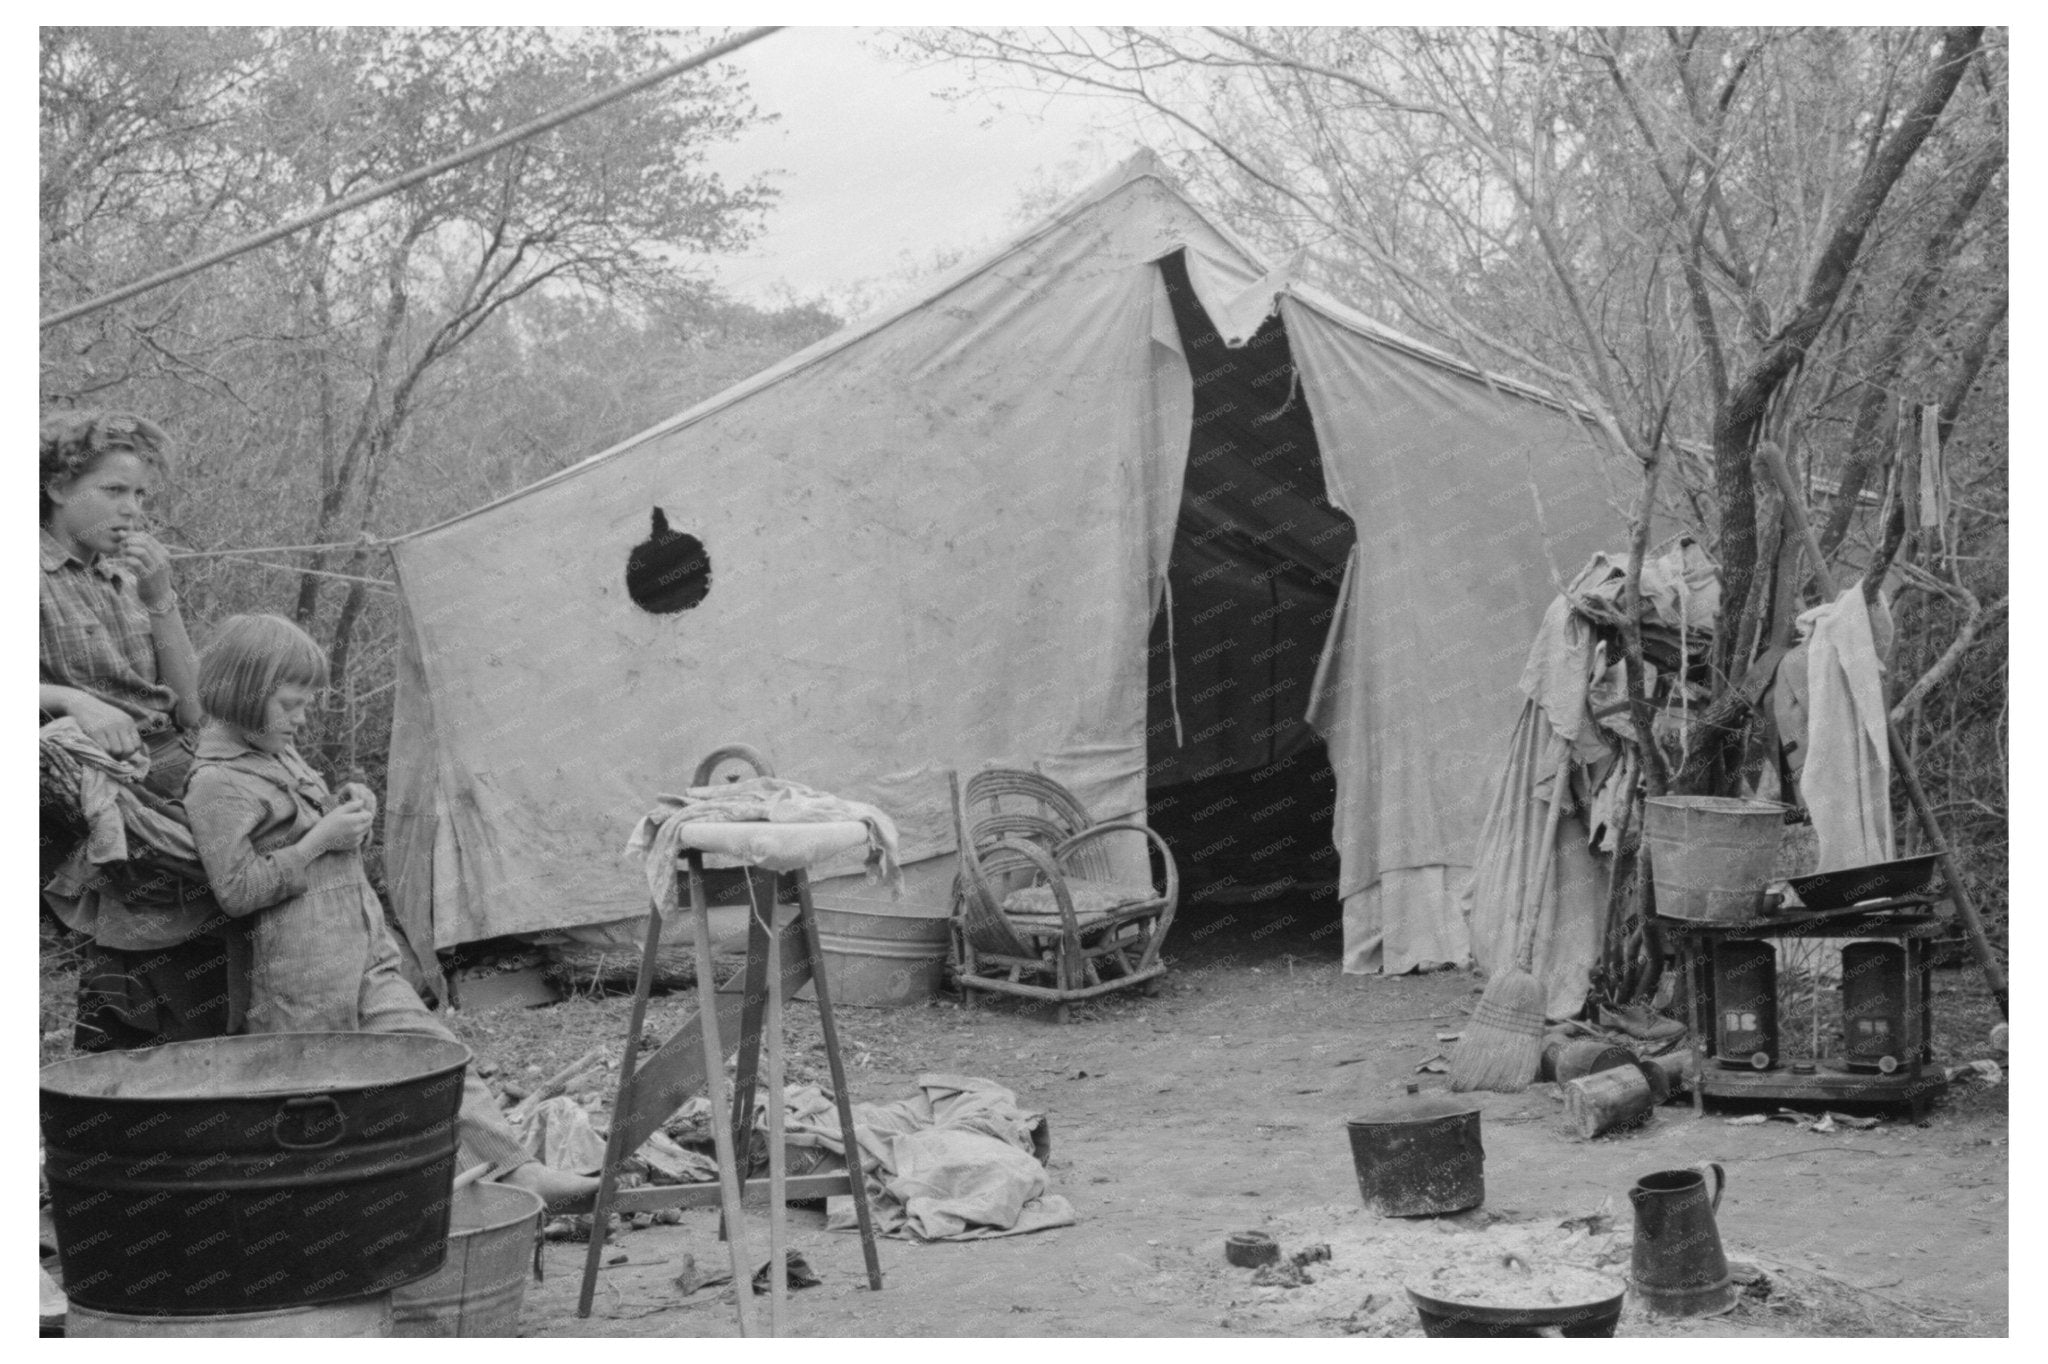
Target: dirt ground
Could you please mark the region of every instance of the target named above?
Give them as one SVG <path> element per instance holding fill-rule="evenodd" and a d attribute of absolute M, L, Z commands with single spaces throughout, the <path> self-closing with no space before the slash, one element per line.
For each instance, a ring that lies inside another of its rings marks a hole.
<path fill-rule="evenodd" d="M 788 1331 L 801 1336 L 1310 1336 L 1420 1334 L 1397 1283 L 1400 1266 L 1428 1260 L 1427 1239 L 1520 1233 L 1562 1237 L 1558 1222 L 1607 1211 L 1625 1254 L 1630 1218 L 1625 1190 L 1641 1173 L 1713 1160 L 1728 1171 L 1719 1225 L 1730 1256 L 1764 1269 L 1771 1288 L 1722 1318 L 1674 1323 L 1624 1313 L 1621 1335 L 2005 1335 L 2007 1328 L 2007 1087 L 1961 1084 L 1921 1127 L 1891 1116 L 1874 1129 L 1823 1134 L 1780 1123 L 1741 1127 L 1675 1102 L 1635 1133 L 1584 1141 L 1566 1124 L 1551 1085 L 1514 1096 L 1482 1094 L 1486 1200 L 1480 1213 L 1416 1224 L 1372 1215 L 1360 1200 L 1343 1124 L 1346 1115 L 1445 1077 L 1415 1074 L 1476 1000 L 1481 981 L 1466 971 L 1391 978 L 1341 976 L 1335 909 L 1196 911 L 1177 924 L 1173 974 L 1156 998 L 1111 997 L 1061 1028 L 1047 1011 L 1013 1003 L 838 1011 L 855 1101 L 903 1099 L 926 1071 L 995 1079 L 1051 1120 L 1050 1187 L 1074 1203 L 1079 1224 L 1023 1236 L 962 1243 L 881 1242 L 884 1291 L 867 1290 L 857 1235 L 824 1230 L 820 1213 L 792 1210 L 789 1238 L 824 1282 L 790 1295 Z M 723 1266 L 715 1212 L 690 1211 L 681 1223 L 618 1234 L 589 1319 L 574 1316 L 584 1245 L 547 1244 L 543 1281 L 529 1286 L 523 1327 L 530 1336 L 736 1335 L 730 1288 L 681 1295 L 674 1282 L 686 1256 Z M 569 1061 L 591 1039 L 624 1035 L 622 999 L 468 1016 L 462 1024 L 481 1052 L 516 1057 L 547 1037 L 526 1068 Z M 1291 1251 L 1320 1243 L 1332 1249 L 1303 1288 L 1259 1287 L 1221 1255 L 1228 1234 L 1257 1228 Z M 1939 972 L 1937 1052 L 1949 1061 L 1981 1057 L 1989 1004 L 1973 970 Z M 790 1016 L 795 1075 L 821 1075 L 814 1009 L 799 1003 Z M 648 1030 L 664 1037 L 691 1007 L 682 995 L 656 1001 Z M 766 1219 L 757 1213 L 747 1224 L 748 1250 L 766 1261 Z"/>
<path fill-rule="evenodd" d="M 1567 1237 L 1581 1262 L 1618 1240 L 1625 1273 L 1629 1184 L 1648 1171 L 1717 1160 L 1728 1173 L 1718 1226 L 1731 1258 L 1752 1261 L 1770 1280 L 1725 1317 L 1671 1323 L 1624 1312 L 1620 1335 L 1782 1336 L 2005 1335 L 2008 1322 L 2008 1125 L 2005 1084 L 1961 1083 L 1922 1126 L 1890 1115 L 1875 1129 L 1822 1134 L 1778 1122 L 1742 1127 L 1674 1102 L 1638 1131 L 1586 1142 L 1567 1125 L 1551 1085 L 1513 1096 L 1482 1094 L 1486 1202 L 1479 1212 L 1418 1223 L 1376 1217 L 1361 1204 L 1342 1120 L 1399 1094 L 1408 1079 L 1439 1088 L 1445 1077 L 1415 1073 L 1476 1001 L 1481 982 L 1467 971 L 1391 978 L 1341 976 L 1335 909 L 1188 911 L 1176 927 L 1172 974 L 1156 997 L 1110 997 L 1061 1028 L 1048 1011 L 1005 1001 L 965 1010 L 949 995 L 930 1007 L 837 1011 L 855 1101 L 907 1098 L 923 1072 L 987 1076 L 1051 1121 L 1050 1186 L 1074 1204 L 1078 1225 L 1023 1236 L 961 1243 L 882 1240 L 883 1292 L 867 1289 L 857 1235 L 823 1230 L 821 1213 L 792 1209 L 788 1235 L 823 1283 L 790 1295 L 787 1330 L 797 1336 L 1294 1337 L 1420 1334 L 1398 1285 L 1407 1269 L 1477 1236 Z M 537 1336 L 737 1335 L 730 1287 L 683 1294 L 674 1282 L 686 1259 L 723 1268 L 715 1211 L 687 1211 L 681 1224 L 616 1233 L 590 1318 L 574 1315 L 585 1245 L 551 1241 L 526 1298 L 522 1333 Z M 612 997 L 457 1015 L 453 1022 L 499 1083 L 529 1084 L 599 1043 L 622 1041 L 628 1000 Z M 1990 1007 L 1974 970 L 1938 972 L 1937 1053 L 1947 1062 L 1981 1057 Z M 1322 1243 L 1331 1249 L 1301 1288 L 1261 1287 L 1221 1254 L 1229 1233 L 1265 1229 L 1289 1252 Z M 814 1007 L 791 1005 L 792 1081 L 824 1077 Z M 654 1000 L 647 1032 L 665 1038 L 694 1007 L 684 993 Z M 766 1260 L 766 1218 L 757 1211 L 746 1227 L 749 1251 Z M 1605 1239 L 1557 1225 L 1606 1211 Z"/>

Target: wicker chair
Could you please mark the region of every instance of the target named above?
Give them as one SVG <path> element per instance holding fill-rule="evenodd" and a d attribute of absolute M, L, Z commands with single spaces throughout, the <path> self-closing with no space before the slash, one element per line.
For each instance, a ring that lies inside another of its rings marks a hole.
<path fill-rule="evenodd" d="M 1076 799 L 1056 782 L 1034 773 L 991 767 L 969 778 L 964 794 L 957 774 L 951 778 L 959 856 L 953 925 L 958 984 L 969 1007 L 979 990 L 1056 1003 L 1060 1023 L 1069 1023 L 1072 1003 L 1127 988 L 1147 988 L 1167 971 L 1159 953 L 1177 906 L 1179 873 L 1171 851 L 1155 832 L 1135 821 L 1094 822 Z M 1164 863 L 1164 889 L 1116 881 L 1105 838 L 1122 830 L 1140 834 L 1157 847 Z"/>

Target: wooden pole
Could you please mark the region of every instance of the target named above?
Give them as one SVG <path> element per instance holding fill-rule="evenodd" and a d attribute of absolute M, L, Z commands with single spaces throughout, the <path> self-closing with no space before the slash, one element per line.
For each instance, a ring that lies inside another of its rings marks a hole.
<path fill-rule="evenodd" d="M 1940 861 L 1951 899 L 1962 919 L 1975 956 L 2004 1018 L 2009 1019 L 2009 997 L 2007 977 L 1994 952 L 1976 906 L 1962 878 L 1961 869 L 1945 837 L 1920 780 L 1916 765 L 1901 736 L 1888 726 L 1891 751 L 1921 824 Z"/>
<path fill-rule="evenodd" d="M 1948 888 L 1982 972 L 2004 1016 L 2009 1019 L 2007 978 L 1990 944 L 1980 916 L 1938 820 L 1920 782 L 1917 767 L 1902 737 L 1885 717 L 1889 750 L 1916 814 L 1940 862 Z M 1837 589 L 1783 457 L 1775 442 L 1764 441 L 1759 451 L 1781 492 L 1786 510 L 1811 556 L 1824 593 L 1832 600 Z"/>
<path fill-rule="evenodd" d="M 741 1336 L 756 1335 L 752 1307 L 751 1267 L 743 1247 L 742 1207 L 724 1078 L 724 1049 L 719 1037 L 715 992 L 716 986 L 701 854 L 693 848 L 686 853 L 695 933 L 695 954 L 707 1091 L 712 1105 L 712 1129 Z"/>
<path fill-rule="evenodd" d="M 783 1334 L 787 1302 L 786 1233 L 786 1160 L 784 1148 L 784 1032 L 781 981 L 781 936 L 774 921 L 776 905 L 772 879 L 765 908 L 754 893 L 758 883 L 751 877 L 747 878 L 754 915 L 766 915 L 767 941 L 767 983 L 765 1031 L 767 1035 L 766 1086 L 769 1175 L 769 1336 L 780 1338 Z"/>
<path fill-rule="evenodd" d="M 864 1167 L 841 1055 L 807 872 L 798 872 L 797 881 L 801 922 L 813 973 L 813 983 L 845 1151 L 845 1157 L 870 1289 L 880 1291 L 883 1283 L 871 1214 L 866 1194 Z"/>
<path fill-rule="evenodd" d="M 591 1230 L 577 1306 L 578 1318 L 587 1318 L 591 1312 L 618 1170 L 626 1156 L 624 1114 L 630 1111 L 638 1050 L 661 935 L 662 914 L 660 905 L 650 905 L 647 929 L 623 1055 L 598 1193 L 593 1210 Z M 592 1055 L 588 1054 L 558 1075 L 564 1086 Z"/>

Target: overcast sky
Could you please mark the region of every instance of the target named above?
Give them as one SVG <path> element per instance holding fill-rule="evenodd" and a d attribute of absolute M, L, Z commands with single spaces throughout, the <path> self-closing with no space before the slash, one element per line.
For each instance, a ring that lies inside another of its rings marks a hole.
<path fill-rule="evenodd" d="M 728 60 L 745 74 L 757 105 L 781 120 L 747 135 L 712 158 L 722 174 L 736 178 L 773 169 L 783 198 L 768 216 L 764 233 L 749 254 L 719 261 L 715 272 L 730 291 L 752 302 L 773 302 L 784 284 L 799 298 L 862 287 L 886 295 L 896 292 L 910 271 L 927 269 L 938 251 L 992 248 L 1017 229 L 1020 196 L 1046 185 L 1078 189 L 1136 149 L 1131 134 L 1096 129 L 1117 121 L 1100 100 L 1010 93 L 977 94 L 958 104 L 937 98 L 937 90 L 964 83 L 960 68 L 921 69 L 880 55 L 877 29 L 788 28 L 746 47 Z"/>

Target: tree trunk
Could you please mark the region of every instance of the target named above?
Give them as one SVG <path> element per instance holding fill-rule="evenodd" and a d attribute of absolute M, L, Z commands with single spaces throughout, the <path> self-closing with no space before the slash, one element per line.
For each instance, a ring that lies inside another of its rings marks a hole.
<path fill-rule="evenodd" d="M 1753 461 L 1772 400 L 1797 371 L 1842 292 L 1877 213 L 1938 120 L 1982 40 L 1981 27 L 1945 30 L 1937 58 L 1909 112 L 1878 149 L 1848 197 L 1792 316 L 1768 344 L 1763 354 L 1733 385 L 1714 422 L 1713 438 L 1723 613 L 1715 644 L 1716 693 L 1734 686 L 1749 660 L 1737 657 L 1739 640 L 1757 635 L 1748 619 L 1757 564 L 1756 484 Z M 1726 782 L 1733 765 L 1726 761 L 1730 739 L 1738 745 L 1740 737 L 1715 734 L 1702 741 L 1714 746 L 1710 790 Z"/>

